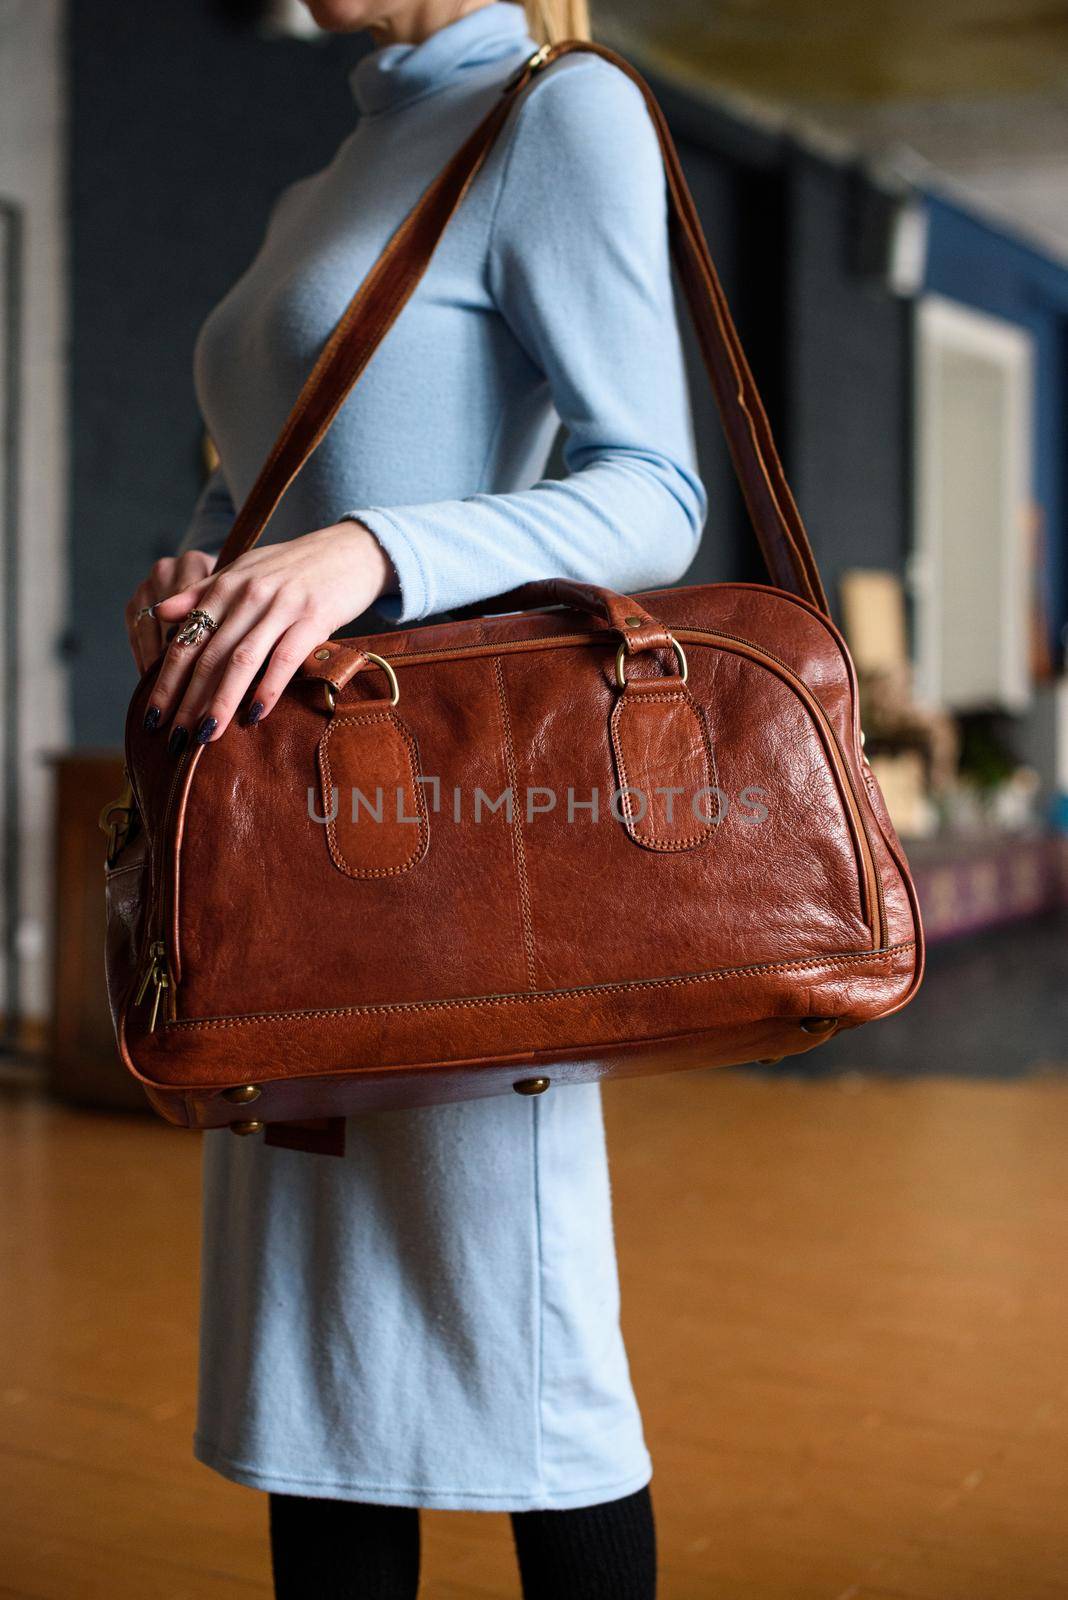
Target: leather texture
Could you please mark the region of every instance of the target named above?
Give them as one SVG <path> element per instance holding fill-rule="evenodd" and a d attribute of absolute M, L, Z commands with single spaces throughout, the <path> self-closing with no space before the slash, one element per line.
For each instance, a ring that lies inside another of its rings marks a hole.
<path fill-rule="evenodd" d="M 447 220 L 531 74 L 572 49 L 596 50 L 640 84 L 660 135 L 669 182 L 673 244 L 740 479 L 774 585 L 722 584 L 627 596 L 558 578 L 523 586 L 484 614 L 366 639 L 329 640 L 312 653 L 268 719 L 174 759 L 141 727 L 156 668 L 146 673 L 132 699 L 125 738 L 133 823 L 108 867 L 108 988 L 121 1055 L 159 1113 L 180 1126 L 267 1125 L 271 1141 L 318 1152 L 340 1149 L 337 1119 L 360 1110 L 441 1102 L 507 1091 L 543 1076 L 556 1083 L 792 1055 L 907 1004 L 923 975 L 923 928 L 906 861 L 861 748 L 855 673 L 827 603 L 658 106 L 635 70 L 605 47 L 568 40 L 525 67 L 399 230 L 336 328 L 237 519 L 221 560 L 249 549 L 417 281 Z M 400 690 L 397 706 L 371 648 L 391 664 Z"/>
<path fill-rule="evenodd" d="M 419 759 L 415 740 L 399 716 L 388 708 L 371 706 L 331 717 L 319 741 L 317 755 L 321 786 L 318 816 L 322 817 L 333 862 L 347 877 L 391 877 L 410 870 L 425 854 L 430 840 L 425 793 L 419 782 Z"/>

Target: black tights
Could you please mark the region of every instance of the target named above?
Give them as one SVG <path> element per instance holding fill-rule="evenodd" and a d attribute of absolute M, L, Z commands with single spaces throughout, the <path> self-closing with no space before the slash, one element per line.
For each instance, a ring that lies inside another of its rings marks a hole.
<path fill-rule="evenodd" d="M 269 1499 L 271 1549 L 276 1600 L 415 1600 L 419 1586 L 420 1530 L 418 1509 L 272 1494 Z M 571 1510 L 514 1512 L 511 1519 L 524 1600 L 656 1600 L 656 1544 L 649 1486 L 621 1499 Z"/>

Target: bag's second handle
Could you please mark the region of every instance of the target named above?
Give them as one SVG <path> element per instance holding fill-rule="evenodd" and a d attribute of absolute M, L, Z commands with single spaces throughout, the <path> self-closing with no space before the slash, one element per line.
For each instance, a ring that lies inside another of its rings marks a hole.
<path fill-rule="evenodd" d="M 622 70 L 641 90 L 658 135 L 666 172 L 672 250 L 747 507 L 772 583 L 830 612 L 810 545 L 772 438 L 770 427 L 735 328 L 666 121 L 654 95 L 637 70 L 610 48 L 585 40 L 567 40 L 540 51 L 507 83 L 498 101 L 404 219 L 349 304 L 321 352 L 235 521 L 219 556 L 218 570 L 254 546 L 288 487 L 325 434 L 333 418 L 418 283 L 448 223 L 486 157 L 515 102 L 533 76 L 559 57 L 580 50 L 598 54 Z"/>
<path fill-rule="evenodd" d="M 621 650 L 626 654 L 665 648 L 678 650 L 677 643 L 664 625 L 648 612 L 639 601 L 605 588 L 567 579 L 556 578 L 532 581 L 496 598 L 494 603 L 512 611 L 547 606 L 565 606 L 597 617 L 617 635 Z M 318 648 L 303 665 L 302 674 L 328 684 L 336 692 L 340 692 L 370 661 L 392 672 L 391 667 L 365 649 L 354 649 L 343 641 L 332 640 Z M 396 694 L 396 680 L 393 676 L 392 683 Z"/>

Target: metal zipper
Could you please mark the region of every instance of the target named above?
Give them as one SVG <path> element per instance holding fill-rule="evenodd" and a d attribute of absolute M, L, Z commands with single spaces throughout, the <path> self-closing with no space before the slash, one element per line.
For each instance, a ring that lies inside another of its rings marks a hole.
<path fill-rule="evenodd" d="M 134 998 L 134 1005 L 142 1005 L 151 990 L 152 1002 L 149 1031 L 155 1032 L 164 996 L 166 996 L 165 1020 L 174 1020 L 176 1016 L 176 981 L 169 960 L 163 934 L 165 898 L 167 842 L 170 836 L 170 824 L 175 798 L 189 758 L 187 753 L 179 759 L 169 788 L 158 838 L 158 860 L 155 864 L 151 913 L 147 921 L 148 944 L 140 979 Z"/>
<path fill-rule="evenodd" d="M 886 944 L 886 918 L 883 891 L 854 782 L 827 714 L 802 679 L 776 655 L 737 636 L 700 630 L 676 629 L 676 633 L 684 639 L 704 640 L 742 647 L 746 654 L 773 663 L 788 681 L 824 734 L 825 746 L 831 758 L 847 808 L 854 845 L 860 867 L 863 911 L 872 932 L 875 950 Z"/>
<path fill-rule="evenodd" d="M 152 989 L 152 1006 L 148 1031 L 155 1032 L 163 999 L 167 995 L 167 1020 L 175 1020 L 174 987 L 163 940 L 152 940 L 149 949 L 149 964 L 143 974 L 135 996 L 135 1005 L 140 1005 Z"/>

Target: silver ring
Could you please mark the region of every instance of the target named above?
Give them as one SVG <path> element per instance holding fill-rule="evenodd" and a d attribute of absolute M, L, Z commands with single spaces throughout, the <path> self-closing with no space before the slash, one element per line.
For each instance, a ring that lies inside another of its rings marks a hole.
<path fill-rule="evenodd" d="M 219 624 L 210 614 L 201 609 L 193 609 L 184 620 L 175 637 L 175 645 L 192 646 L 198 644 L 217 629 Z"/>
<path fill-rule="evenodd" d="M 136 614 L 134 619 L 135 625 L 140 624 L 144 618 L 149 617 L 155 619 L 155 604 L 140 608 Z"/>

